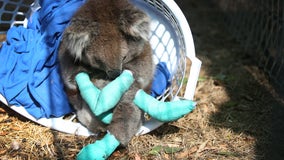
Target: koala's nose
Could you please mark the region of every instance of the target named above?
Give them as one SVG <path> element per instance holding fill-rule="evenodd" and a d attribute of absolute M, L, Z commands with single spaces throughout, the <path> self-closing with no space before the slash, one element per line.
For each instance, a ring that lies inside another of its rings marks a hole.
<path fill-rule="evenodd" d="M 118 77 L 121 73 L 122 71 L 118 69 L 114 69 L 116 70 L 111 70 L 107 71 L 107 74 L 109 78 L 114 79 Z"/>

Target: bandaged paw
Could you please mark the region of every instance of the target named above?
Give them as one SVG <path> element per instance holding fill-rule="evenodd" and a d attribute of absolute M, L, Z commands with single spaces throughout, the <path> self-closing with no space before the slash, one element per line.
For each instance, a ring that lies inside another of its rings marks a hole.
<path fill-rule="evenodd" d="M 132 84 L 134 80 L 132 73 L 129 71 L 124 71 L 121 75 L 106 86 L 101 90 L 94 86 L 89 77 L 86 73 L 81 73 L 76 76 L 76 81 L 78 85 L 81 95 L 86 102 L 89 106 L 94 114 L 105 123 L 109 124 L 111 122 L 112 116 L 111 110 L 119 101 L 122 96 L 129 88 Z M 192 111 L 195 107 L 195 102 L 188 100 L 184 100 L 168 102 L 163 102 L 159 101 L 142 90 L 139 90 L 136 94 L 133 102 L 142 110 L 147 113 L 152 117 L 160 121 L 165 122 L 176 120 L 187 114 Z M 81 150 L 77 157 L 78 160 L 93 159 L 103 160 L 110 156 L 119 145 L 120 143 L 114 136 L 108 133 L 104 138 L 86 146 Z"/>
<path fill-rule="evenodd" d="M 89 77 L 86 73 L 79 73 L 76 77 L 76 81 L 78 85 L 81 95 L 88 105 L 94 114 L 101 119 L 103 123 L 109 124 L 112 118 L 112 114 L 110 111 L 119 101 L 123 94 L 127 91 L 134 81 L 133 74 L 129 71 L 124 71 L 120 76 L 111 82 L 101 90 L 94 86 Z M 160 121 L 165 122 L 173 121 L 178 119 L 192 111 L 195 107 L 195 102 L 188 100 L 183 100 L 168 102 L 163 102 L 159 101 L 146 93 L 142 90 L 139 90 L 136 94 L 133 102 L 142 110 L 147 113 L 152 117 Z"/>
<path fill-rule="evenodd" d="M 141 109 L 152 117 L 160 121 L 165 122 L 173 121 L 178 119 L 192 111 L 195 107 L 196 103 L 192 101 L 188 100 L 183 100 L 167 102 L 163 102 L 159 101 L 146 93 L 142 90 L 138 90 L 136 94 L 133 102 Z"/>
<path fill-rule="evenodd" d="M 101 120 L 105 123 L 110 123 L 111 118 L 109 118 L 111 113 L 107 114 L 103 114 L 105 113 L 112 109 L 119 101 L 123 94 L 127 91 L 134 81 L 134 79 L 131 71 L 127 70 L 124 70 L 121 75 L 111 82 L 101 90 L 96 87 L 91 81 L 87 73 L 79 73 L 75 78 L 76 81 L 82 97 L 89 106 L 92 112 L 97 116 L 102 118 Z"/>
<path fill-rule="evenodd" d="M 98 140 L 94 143 L 86 146 L 81 150 L 77 156 L 77 160 L 104 160 L 108 158 L 115 150 L 119 145 L 120 144 L 118 140 L 112 135 L 109 133 L 108 133 L 100 140 Z"/>

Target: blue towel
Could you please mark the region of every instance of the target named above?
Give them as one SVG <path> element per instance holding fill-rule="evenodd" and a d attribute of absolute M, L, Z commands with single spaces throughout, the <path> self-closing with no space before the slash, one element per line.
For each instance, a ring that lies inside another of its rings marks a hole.
<path fill-rule="evenodd" d="M 33 14 L 28 23 L 28 29 L 21 27 L 14 27 L 9 30 L 7 34 L 7 40 L 4 42 L 0 51 L 0 92 L 7 100 L 10 105 L 22 106 L 32 115 L 37 119 L 44 117 L 48 118 L 53 117 L 59 117 L 71 112 L 72 112 L 72 108 L 68 105 L 67 97 L 63 90 L 63 86 L 59 76 L 57 60 L 57 51 L 62 34 L 74 13 L 86 0 L 57 0 L 49 1 L 43 0 L 39 2 L 42 8 Z"/>
<path fill-rule="evenodd" d="M 10 105 L 22 106 L 33 116 L 37 119 L 42 118 L 59 117 L 72 112 L 73 111 L 68 102 L 67 97 L 63 89 L 63 84 L 60 78 L 57 60 L 58 48 L 61 38 L 63 32 L 75 12 L 81 5 L 85 3 L 85 0 L 51 0 L 53 1 L 43 0 L 38 3 L 40 3 L 41 8 L 30 17 L 28 24 L 28 28 L 20 27 L 12 27 L 7 34 L 7 40 L 2 45 L 0 52 L 0 92 L 7 100 Z M 157 65 L 157 70 L 154 78 L 152 95 L 155 97 L 163 93 L 166 87 L 170 84 L 168 80 L 170 76 L 165 64 L 161 63 Z"/>
<path fill-rule="evenodd" d="M 155 97 L 155 98 L 163 94 L 166 89 L 171 85 L 171 83 L 170 79 L 171 75 L 169 71 L 165 62 L 161 62 L 156 65 L 156 69 L 153 81 L 152 83 L 151 96 Z"/>

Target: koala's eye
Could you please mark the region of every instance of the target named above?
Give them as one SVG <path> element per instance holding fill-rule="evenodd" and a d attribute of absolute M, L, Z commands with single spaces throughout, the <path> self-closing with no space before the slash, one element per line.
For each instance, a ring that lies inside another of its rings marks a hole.
<path fill-rule="evenodd" d="M 125 63 L 127 60 L 127 56 L 124 56 L 122 59 L 123 62 Z"/>
<path fill-rule="evenodd" d="M 104 67 L 105 66 L 103 62 L 103 61 L 96 57 L 93 58 L 93 59 L 95 63 L 94 64 L 98 65 L 96 66 Z"/>

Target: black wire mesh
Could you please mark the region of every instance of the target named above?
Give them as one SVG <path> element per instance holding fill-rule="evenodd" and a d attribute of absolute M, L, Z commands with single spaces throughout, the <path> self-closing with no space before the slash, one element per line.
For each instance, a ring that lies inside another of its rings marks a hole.
<path fill-rule="evenodd" d="M 284 29 L 283 31 L 284 23 L 284 0 L 216 0 L 215 1 L 225 13 L 225 22 L 229 30 L 233 35 L 241 44 L 249 54 L 257 60 L 259 66 L 268 76 L 271 82 L 275 87 L 276 90 L 282 95 L 284 95 Z"/>

